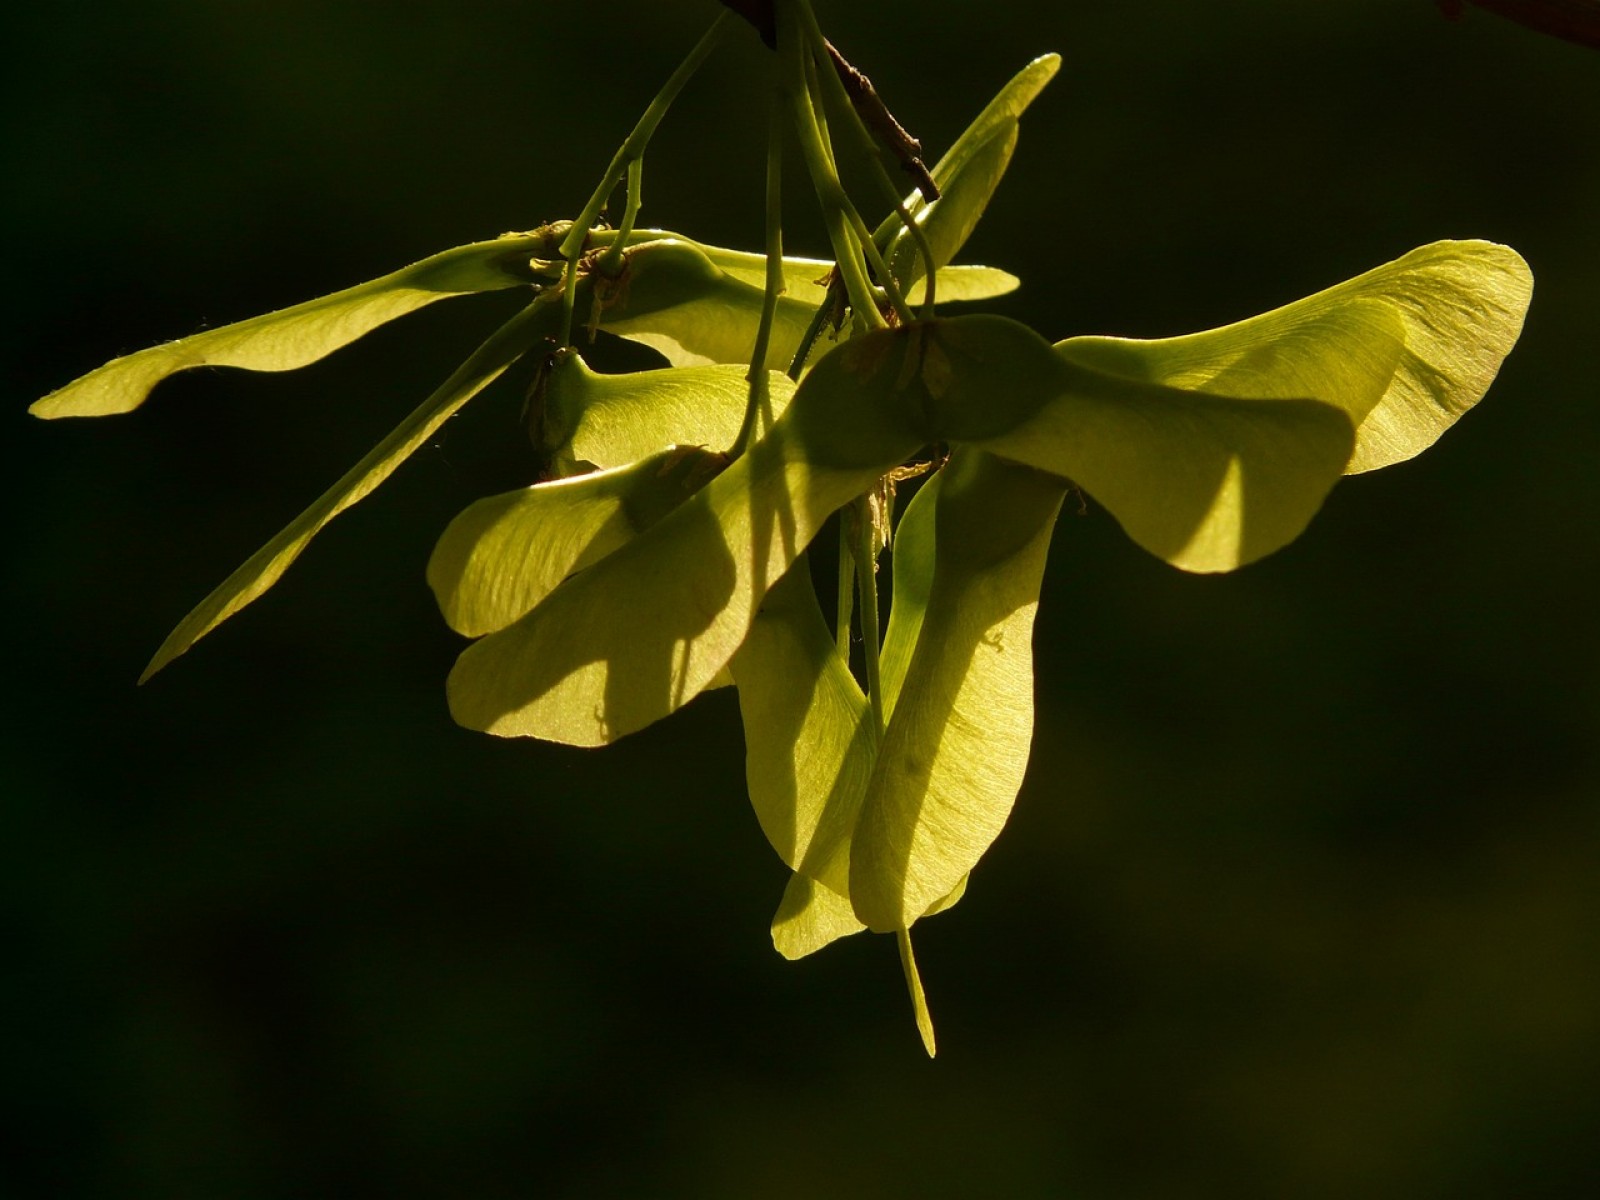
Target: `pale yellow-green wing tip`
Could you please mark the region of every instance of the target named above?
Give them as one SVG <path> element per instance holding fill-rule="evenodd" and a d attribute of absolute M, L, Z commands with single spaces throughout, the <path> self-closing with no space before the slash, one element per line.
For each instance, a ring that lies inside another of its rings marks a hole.
<path fill-rule="evenodd" d="M 797 872 L 791 876 L 771 925 L 771 935 L 774 947 L 784 958 L 794 961 L 816 952 L 837 939 L 860 932 L 866 927 L 855 918 L 849 899 Z"/>
<path fill-rule="evenodd" d="M 506 236 L 447 250 L 385 276 L 325 296 L 119 357 L 33 403 L 28 412 L 43 419 L 102 416 L 129 412 L 140 406 L 158 383 L 177 372 L 208 366 L 271 372 L 291 371 L 320 359 L 385 324 L 441 299 L 535 283 L 529 259 L 547 245 L 543 233 Z"/>
<path fill-rule="evenodd" d="M 915 960 L 908 929 L 902 928 L 896 934 L 900 956 L 919 1034 L 929 1058 L 936 1058 L 936 1041 L 934 1027 L 927 1004 L 925 994 Z"/>

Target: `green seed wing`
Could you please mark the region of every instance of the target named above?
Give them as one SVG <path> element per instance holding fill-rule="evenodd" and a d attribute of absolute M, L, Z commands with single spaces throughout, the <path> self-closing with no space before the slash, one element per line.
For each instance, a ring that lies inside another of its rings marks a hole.
<path fill-rule="evenodd" d="M 1046 552 L 1066 484 L 1055 477 L 972 450 L 958 450 L 938 477 L 923 489 L 938 495 L 906 518 L 932 519 L 935 558 L 925 608 L 859 816 L 851 851 L 850 894 L 857 918 L 878 931 L 903 929 L 950 900 L 1006 822 L 1027 766 L 1033 724 L 1032 627 Z"/>
<path fill-rule="evenodd" d="M 457 516 L 442 534 L 428 563 L 427 578 L 448 625 L 466 636 L 479 636 L 510 625 L 530 611 L 569 575 L 592 565 L 658 521 L 711 479 L 724 463 L 721 456 L 693 448 L 662 452 L 625 467 L 546 482 L 478 500 Z"/>
<path fill-rule="evenodd" d="M 395 429 L 311 505 L 203 599 L 165 639 L 141 676 L 141 682 L 152 676 L 222 622 L 260 596 L 275 583 L 329 521 L 375 489 L 451 415 L 531 347 L 551 325 L 554 305 L 537 301 L 501 328 Z"/>
<path fill-rule="evenodd" d="M 928 204 L 918 192 L 906 197 L 904 204 L 928 240 L 939 275 L 938 290 L 940 299 L 970 298 L 945 294 L 945 265 L 952 261 L 977 225 L 1009 164 L 1017 142 L 1020 116 L 1056 74 L 1060 65 L 1059 55 L 1050 54 L 1034 60 L 1008 82 L 935 165 L 931 174 L 941 190 L 941 198 Z M 913 237 L 902 227 L 896 214 L 881 224 L 875 236 L 888 247 L 886 259 L 891 270 L 907 291 L 925 274 L 925 263 Z"/>
<path fill-rule="evenodd" d="M 602 468 L 623 466 L 673 446 L 701 446 L 720 451 L 731 447 L 740 430 L 749 397 L 748 368 L 734 365 L 710 365 L 610 374 L 595 373 L 575 354 L 549 370 L 542 389 L 544 443 L 560 463 L 571 468 L 583 463 Z M 796 386 L 785 374 L 769 371 L 767 392 L 770 402 L 768 425 L 786 408 Z"/>
<path fill-rule="evenodd" d="M 444 298 L 533 284 L 537 280 L 529 265 L 531 258 L 551 249 L 541 233 L 510 235 L 448 250 L 378 279 L 293 306 L 120 357 L 39 400 L 29 410 L 42 418 L 109 415 L 131 411 L 141 405 L 158 382 L 180 371 L 209 365 L 267 372 L 287 371 L 305 366 L 362 337 L 373 329 Z"/>
<path fill-rule="evenodd" d="M 1077 337 L 1058 344 L 1061 355 L 1079 364 L 1139 381 L 1242 398 L 1310 397 L 1342 407 L 1357 428 L 1355 450 L 1347 469 L 1352 474 L 1400 462 L 1425 450 L 1485 393 L 1520 333 L 1533 286 L 1528 264 L 1511 248 L 1483 241 L 1445 241 L 1423 246 L 1390 263 L 1282 308 L 1215 330 L 1153 341 L 1097 337 Z"/>

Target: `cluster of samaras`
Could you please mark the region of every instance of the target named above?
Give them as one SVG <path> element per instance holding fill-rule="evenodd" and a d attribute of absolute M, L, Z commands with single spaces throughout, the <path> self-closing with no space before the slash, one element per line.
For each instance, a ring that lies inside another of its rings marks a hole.
<path fill-rule="evenodd" d="M 772 926 L 776 947 L 793 958 L 863 928 L 898 933 L 925 1038 L 933 1046 L 906 930 L 954 901 L 1007 818 L 1025 773 L 1033 727 L 1032 626 L 1055 514 L 1071 485 L 1091 495 L 1146 550 L 1187 571 L 1226 571 L 1266 555 L 1299 535 L 1339 477 L 1414 456 L 1480 398 L 1518 335 L 1532 286 L 1528 268 L 1513 250 L 1483 242 L 1438 242 L 1314 296 L 1225 328 L 1153 342 L 1082 336 L 1053 344 L 1018 322 L 985 315 L 840 322 L 823 353 L 802 351 L 826 312 L 847 312 L 828 263 L 731 252 L 658 231 L 638 231 L 587 230 L 576 256 L 569 225 L 459 247 L 357 288 L 116 360 L 35 404 L 42 417 L 131 411 L 168 374 L 205 364 L 276 372 L 302 366 L 435 299 L 523 287 L 531 299 L 383 442 L 190 614 L 151 661 L 151 674 L 270 586 L 329 519 L 367 494 L 463 404 L 524 355 L 541 360 L 534 399 L 551 478 L 471 505 L 442 535 L 427 572 L 447 622 L 470 638 L 447 685 L 453 716 L 469 728 L 585 746 L 603 745 L 668 715 L 710 687 L 735 685 L 745 728 L 750 796 L 767 838 L 794 873 Z M 878 259 L 903 297 L 919 286 L 946 301 L 982 300 L 1016 283 L 1000 270 L 950 266 L 1011 158 L 1019 115 L 1056 70 L 1046 57 L 1014 78 L 932 171 L 942 198 L 903 200 L 905 223 L 880 226 Z M 826 616 L 807 569 L 806 547 L 839 512 L 868 649 L 863 681 L 852 674 L 850 577 Z M 596 374 L 562 336 L 585 326 L 653 346 L 669 365 L 624 375 Z M 892 610 L 879 639 L 874 570 L 892 529 Z M 895 521 L 894 484 L 920 473 L 920 487 Z"/>

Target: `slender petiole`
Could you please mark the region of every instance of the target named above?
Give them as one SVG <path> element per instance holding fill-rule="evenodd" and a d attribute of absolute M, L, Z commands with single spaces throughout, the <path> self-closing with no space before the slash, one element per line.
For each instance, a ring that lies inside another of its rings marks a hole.
<path fill-rule="evenodd" d="M 818 307 L 799 344 L 786 373 L 793 380 L 798 381 L 817 339 L 835 308 L 835 299 L 830 289 L 830 294 Z"/>
<path fill-rule="evenodd" d="M 864 152 L 876 182 L 913 240 L 923 260 L 926 283 L 923 317 L 931 318 L 934 310 L 936 269 L 932 249 L 924 231 L 911 215 L 894 183 L 880 160 L 877 144 L 833 67 L 831 50 L 809 3 L 800 5 L 812 49 L 816 77 L 836 109 L 842 109 Z M 890 274 L 881 257 L 877 257 L 879 248 L 862 223 L 857 235 L 869 249 L 869 260 L 882 279 Z"/>
<path fill-rule="evenodd" d="M 846 214 L 848 201 L 832 164 L 830 148 L 822 135 L 806 79 L 809 56 L 792 4 L 778 5 L 780 20 L 779 48 L 783 91 L 823 215 L 840 274 L 857 320 L 869 328 L 883 328 L 885 323 L 879 311 L 874 290 L 863 266 L 863 249 Z"/>
<path fill-rule="evenodd" d="M 807 53 L 806 58 L 806 79 L 810 105 L 826 152 L 827 164 L 831 179 L 830 190 L 836 193 L 838 205 L 855 241 L 870 268 L 877 277 L 891 306 L 902 324 L 912 319 L 909 308 L 895 278 L 890 271 L 858 210 L 849 197 L 840 179 L 827 123 L 822 78 L 827 77 L 837 84 L 837 76 L 832 72 L 831 63 L 825 59 L 819 63 L 815 55 Z"/>
<path fill-rule="evenodd" d="M 876 563 L 877 549 L 871 492 L 858 498 L 852 510 L 854 528 L 852 541 L 865 665 L 866 688 L 878 736 L 882 738 L 886 724 L 882 699 L 880 664 L 880 637 Z"/>
<path fill-rule="evenodd" d="M 850 638 L 855 585 L 854 572 L 854 547 L 848 520 L 840 518 L 840 529 L 835 637 L 836 649 L 845 662 L 849 662 Z"/>
<path fill-rule="evenodd" d="M 627 169 L 627 191 L 624 215 L 610 246 L 596 264 L 596 270 L 603 275 L 614 275 L 621 267 L 623 252 L 631 237 L 642 202 L 642 172 L 644 159 L 640 157 L 629 162 Z"/>
<path fill-rule="evenodd" d="M 724 10 L 716 19 L 657 94 L 610 162 L 599 184 L 558 249 L 567 264 L 562 278 L 565 291 L 562 338 L 563 345 L 570 344 L 573 313 L 573 297 L 578 261 L 583 253 L 589 232 L 614 187 L 632 163 L 640 159 L 660 122 L 685 85 L 730 29 L 737 18 L 732 10 Z"/>
<path fill-rule="evenodd" d="M 742 424 L 729 456 L 736 458 L 743 453 L 755 435 L 757 423 L 764 418 L 771 419 L 767 363 L 772 329 L 779 297 L 785 290 L 782 229 L 782 166 L 784 119 L 781 98 L 775 94 L 770 109 L 766 171 L 765 262 L 765 289 L 762 309 L 748 374 L 749 396 Z"/>

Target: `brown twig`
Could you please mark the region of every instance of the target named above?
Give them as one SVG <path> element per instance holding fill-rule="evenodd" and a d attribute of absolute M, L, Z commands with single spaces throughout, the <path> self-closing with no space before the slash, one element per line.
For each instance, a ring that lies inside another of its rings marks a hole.
<path fill-rule="evenodd" d="M 909 134 L 891 113 L 867 76 L 851 64 L 831 43 L 825 42 L 834 68 L 859 116 L 896 158 L 904 171 L 911 175 L 918 189 L 927 202 L 939 199 L 939 190 L 923 160 L 921 143 Z M 776 49 L 776 18 L 772 0 L 721 0 L 722 4 L 741 16 L 754 27 L 769 48 Z"/>
<path fill-rule="evenodd" d="M 911 175 L 925 200 L 931 202 L 939 198 L 940 192 L 922 158 L 922 145 L 904 129 L 888 109 L 867 76 L 847 61 L 832 43 L 824 41 L 836 72 L 863 123 L 882 141 L 898 160 L 902 169 Z"/>

